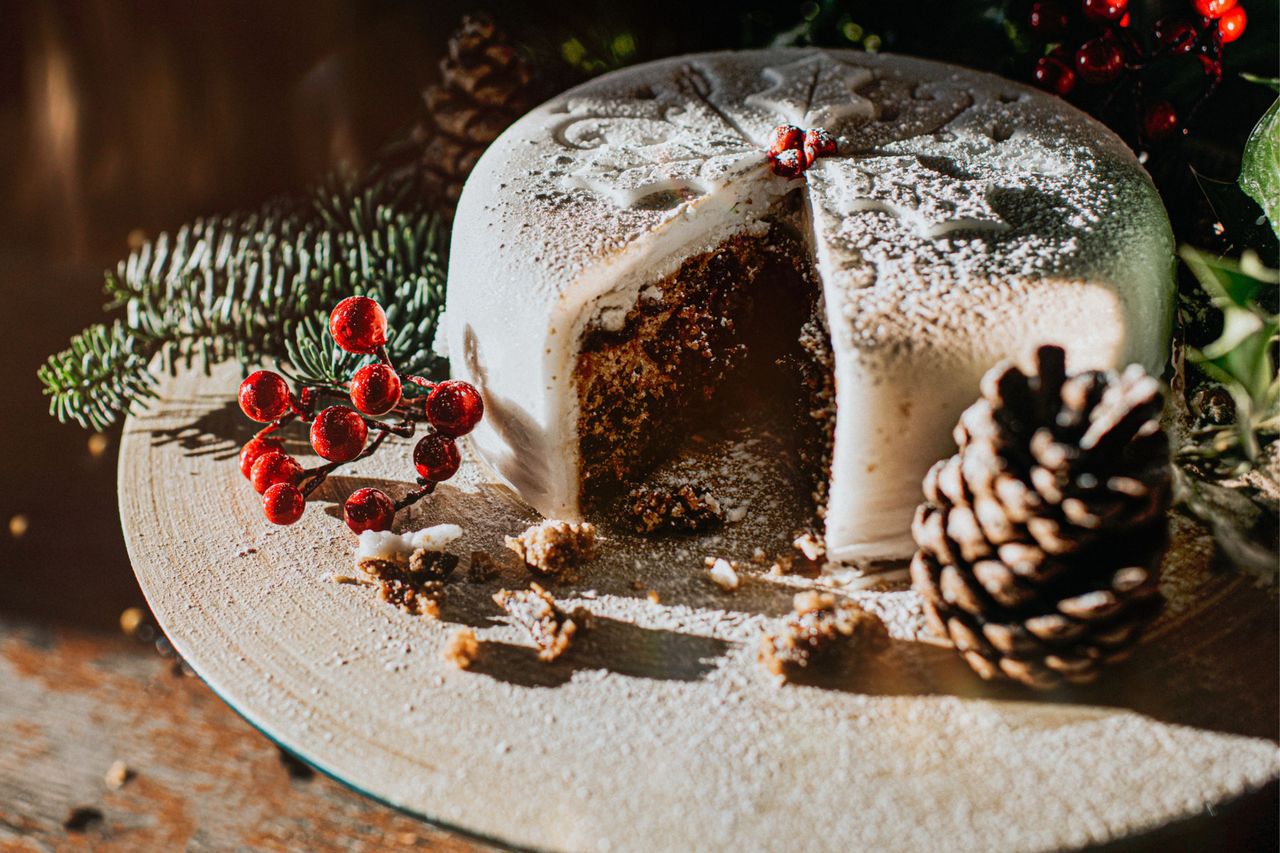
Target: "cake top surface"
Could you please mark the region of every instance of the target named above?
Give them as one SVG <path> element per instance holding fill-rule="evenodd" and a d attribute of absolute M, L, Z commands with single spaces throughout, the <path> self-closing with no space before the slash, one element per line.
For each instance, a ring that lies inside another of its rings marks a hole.
<path fill-rule="evenodd" d="M 482 237 L 500 260 L 494 273 L 530 298 L 551 301 L 566 295 L 590 272 L 684 221 L 702 219 L 708 231 L 730 218 L 751 219 L 739 202 L 804 185 L 812 212 L 815 247 L 829 294 L 842 292 L 848 327 L 831 329 L 850 346 L 869 346 L 896 337 L 942 332 L 974 311 L 997 313 L 1019 294 L 1019 281 L 1111 279 L 1129 263 L 1153 260 L 1151 234 L 1168 228 L 1153 189 L 1131 153 L 1113 133 L 1057 98 L 997 77 L 942 64 L 892 55 L 821 49 L 773 49 L 676 57 L 606 75 L 555 98 L 518 122 L 484 155 L 464 196 L 459 218 L 479 204 L 486 215 L 470 217 L 495 233 Z M 839 155 L 819 161 L 804 177 L 792 181 L 770 174 L 763 153 L 768 133 L 781 122 L 825 128 L 839 139 Z M 731 195 L 721 211 L 710 202 Z"/>

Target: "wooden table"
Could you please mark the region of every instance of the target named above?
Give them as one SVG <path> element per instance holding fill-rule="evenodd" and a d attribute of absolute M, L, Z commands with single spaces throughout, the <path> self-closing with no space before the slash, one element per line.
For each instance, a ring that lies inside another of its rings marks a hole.
<path fill-rule="evenodd" d="M 0 615 L 0 850 L 92 849 L 97 850 L 365 850 L 430 849 L 452 851 L 487 849 L 484 845 L 441 831 L 363 797 L 288 757 L 228 708 L 196 678 L 183 675 L 180 663 L 157 653 L 153 644 L 109 631 Z M 1263 850 L 1276 848 L 1278 788 L 1272 785 L 1222 809 L 1108 849 L 1119 850 Z M 119 790 L 110 788 L 104 778 L 116 761 L 124 762 L 132 775 Z"/>
<path fill-rule="evenodd" d="M 423 848 L 456 851 L 480 849 L 480 845 L 443 832 L 361 796 L 290 758 L 234 713 L 173 658 L 159 655 L 152 644 L 114 634 L 6 617 L 0 619 L 0 850 L 82 849 L 136 851 L 196 849 L 309 850 L 372 850 Z M 105 780 L 116 761 L 127 767 L 127 780 L 116 789 Z"/>

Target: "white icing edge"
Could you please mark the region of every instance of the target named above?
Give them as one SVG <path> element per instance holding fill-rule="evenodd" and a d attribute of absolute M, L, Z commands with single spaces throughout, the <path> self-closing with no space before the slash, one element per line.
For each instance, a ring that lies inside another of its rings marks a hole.
<path fill-rule="evenodd" d="M 441 524 L 415 531 L 410 531 L 398 534 L 388 531 L 365 530 L 359 534 L 354 557 L 356 564 L 368 559 L 374 559 L 391 561 L 406 560 L 417 550 L 441 551 L 462 535 L 462 528 L 455 524 Z"/>

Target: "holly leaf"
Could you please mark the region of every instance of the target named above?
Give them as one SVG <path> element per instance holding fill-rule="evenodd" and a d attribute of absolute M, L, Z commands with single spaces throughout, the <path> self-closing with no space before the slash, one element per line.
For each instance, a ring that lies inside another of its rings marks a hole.
<path fill-rule="evenodd" d="M 1276 100 L 1259 121 L 1251 133 L 1243 152 L 1239 180 L 1240 187 L 1261 206 L 1276 235 L 1280 238 L 1280 99 Z"/>
<path fill-rule="evenodd" d="M 1248 82 L 1264 86 L 1280 94 L 1280 78 L 1270 78 L 1250 73 L 1244 72 L 1240 76 Z"/>
<path fill-rule="evenodd" d="M 1223 314 L 1223 330 L 1219 338 L 1201 349 L 1189 349 L 1188 358 L 1227 388 L 1235 402 L 1240 441 L 1249 459 L 1255 459 L 1259 443 L 1256 432 L 1280 413 L 1280 383 L 1272 353 L 1275 342 L 1280 339 L 1280 316 L 1268 310 L 1264 305 L 1273 303 L 1271 290 L 1280 285 L 1280 273 L 1265 267 L 1254 253 L 1248 252 L 1238 261 L 1215 257 L 1188 247 L 1182 247 L 1180 255 L 1213 303 Z"/>

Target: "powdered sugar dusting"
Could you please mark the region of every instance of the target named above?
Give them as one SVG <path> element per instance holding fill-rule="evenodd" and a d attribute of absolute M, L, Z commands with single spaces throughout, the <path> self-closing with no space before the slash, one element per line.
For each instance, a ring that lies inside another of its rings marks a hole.
<path fill-rule="evenodd" d="M 840 562 L 905 555 L 909 521 L 927 465 L 951 451 L 950 430 L 988 366 L 1044 343 L 1069 343 L 1072 369 L 1120 367 L 1135 361 L 1157 370 L 1165 360 L 1172 307 L 1172 235 L 1156 192 L 1130 151 L 1107 129 L 1057 98 L 996 77 L 918 59 L 835 50 L 774 49 L 677 57 L 605 75 L 558 97 L 517 122 L 483 155 L 460 201 L 451 262 L 447 335 L 453 373 L 484 387 L 490 415 L 473 436 L 482 454 L 539 512 L 568 519 L 580 515 L 576 397 L 571 384 L 580 333 L 590 321 L 618 325 L 651 283 L 674 271 L 683 259 L 709 251 L 734 234 L 757 231 L 783 193 L 800 188 L 807 200 L 809 239 L 823 290 L 834 359 L 837 421 L 825 536 L 828 554 Z M 784 121 L 823 126 L 838 138 L 838 152 L 789 182 L 770 173 L 761 148 L 771 129 Z"/>

